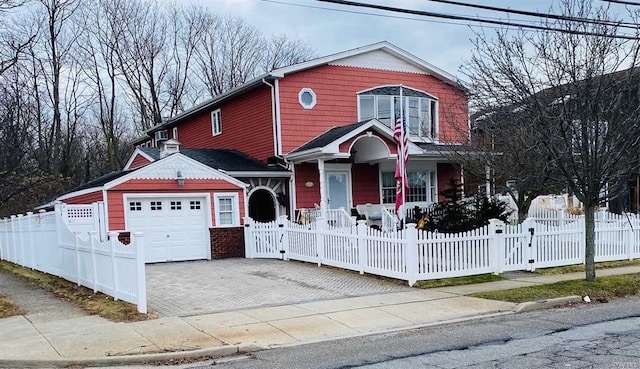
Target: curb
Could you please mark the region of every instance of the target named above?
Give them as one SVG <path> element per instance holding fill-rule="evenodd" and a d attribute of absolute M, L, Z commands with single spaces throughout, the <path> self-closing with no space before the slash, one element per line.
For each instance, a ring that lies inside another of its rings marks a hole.
<path fill-rule="evenodd" d="M 580 296 L 573 295 L 571 296 L 551 299 L 520 303 L 514 309 L 514 313 L 519 313 L 533 311 L 543 309 L 551 308 L 564 305 L 571 303 L 582 303 L 582 297 Z"/>
<path fill-rule="evenodd" d="M 265 347 L 250 345 L 230 345 L 218 347 L 197 349 L 190 351 L 181 351 L 135 355 L 87 358 L 65 359 L 66 358 L 42 360 L 0 359 L 0 368 L 61 368 L 73 366 L 103 366 L 126 365 L 139 365 L 146 364 L 150 362 L 202 357 L 210 356 L 217 357 L 232 356 L 238 354 L 248 353 L 265 350 Z"/>

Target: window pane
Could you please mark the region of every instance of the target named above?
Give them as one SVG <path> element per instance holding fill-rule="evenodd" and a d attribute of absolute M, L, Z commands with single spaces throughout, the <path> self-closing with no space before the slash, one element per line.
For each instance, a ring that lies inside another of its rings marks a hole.
<path fill-rule="evenodd" d="M 230 212 L 221 212 L 220 214 L 219 225 L 232 225 L 233 223 L 232 213 Z"/>
<path fill-rule="evenodd" d="M 420 129 L 419 103 L 419 99 L 411 97 L 407 99 L 408 101 L 408 105 L 406 110 L 408 118 L 408 125 L 409 133 L 412 135 L 422 136 Z"/>
<path fill-rule="evenodd" d="M 394 172 L 381 172 L 382 186 L 382 203 L 386 204 L 395 203 L 396 195 L 396 181 L 394 177 Z"/>
<path fill-rule="evenodd" d="M 232 211 L 232 199 L 230 198 L 221 198 L 219 201 L 220 210 L 221 212 L 226 211 Z"/>
<path fill-rule="evenodd" d="M 391 109 L 391 100 L 390 96 L 377 96 L 377 108 L 378 112 L 377 117 L 382 123 L 392 128 Z"/>
<path fill-rule="evenodd" d="M 420 99 L 420 117 L 421 127 L 422 133 L 421 131 L 421 136 L 426 137 L 432 137 L 431 124 L 430 125 L 431 120 L 430 113 L 431 100 L 427 99 Z"/>
<path fill-rule="evenodd" d="M 409 183 L 409 193 L 406 194 L 407 202 L 422 202 L 427 200 L 426 193 L 427 195 L 427 172 L 408 172 L 407 175 Z"/>
<path fill-rule="evenodd" d="M 437 108 L 436 101 L 431 100 L 433 101 L 430 101 L 430 127 L 431 137 L 435 139 L 438 135 L 437 130 Z"/>
<path fill-rule="evenodd" d="M 374 104 L 375 100 L 373 95 L 363 95 L 359 96 L 360 104 L 360 120 L 366 120 L 370 119 L 375 118 L 375 113 Z"/>

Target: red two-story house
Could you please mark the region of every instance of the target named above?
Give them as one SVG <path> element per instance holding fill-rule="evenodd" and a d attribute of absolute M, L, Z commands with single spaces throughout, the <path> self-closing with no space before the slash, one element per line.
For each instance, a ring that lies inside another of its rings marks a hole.
<path fill-rule="evenodd" d="M 396 191 L 394 175 L 397 153 L 393 132 L 396 119 L 402 114 L 409 140 L 407 208 L 417 205 L 423 207 L 437 201 L 437 195 L 452 179 L 461 180 L 461 170 L 452 164 L 447 153 L 451 146 L 465 141 L 468 136 L 468 110 L 466 90 L 455 77 L 385 41 L 272 71 L 197 106 L 156 126 L 134 144 L 137 148 L 122 173 L 137 172 L 149 166 L 160 166 L 175 153 L 183 159 L 167 171 L 182 175 L 183 185 L 161 183 L 141 177 L 127 187 L 118 178 L 115 186 L 106 179 L 96 182 L 88 188 L 104 190 L 102 200 L 109 201 L 109 189 L 120 189 L 117 208 L 126 210 L 109 213 L 110 229 L 144 230 L 152 226 L 150 218 L 138 223 L 134 208 L 143 212 L 166 201 L 168 207 L 180 197 L 201 199 L 210 213 L 203 217 L 206 228 L 239 227 L 245 215 L 260 221 L 271 221 L 281 214 L 295 219 L 301 209 L 351 209 L 362 203 L 381 204 L 393 209 Z M 60 200 L 70 203 L 78 202 L 78 192 L 64 195 Z M 202 171 L 183 169 L 195 163 L 204 164 Z M 215 251 L 198 254 L 206 258 L 215 255 Z M 162 222 L 165 230 L 173 226 L 172 222 Z M 220 222 L 223 210 L 230 213 Z M 200 177 L 189 178 L 190 173 L 199 173 Z M 213 201 L 209 198 L 222 198 L 226 202 Z M 211 244 L 218 242 L 211 232 Z"/>

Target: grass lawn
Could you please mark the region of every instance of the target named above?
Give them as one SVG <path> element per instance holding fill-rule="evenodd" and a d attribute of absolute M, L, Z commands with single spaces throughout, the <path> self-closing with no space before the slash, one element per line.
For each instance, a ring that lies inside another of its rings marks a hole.
<path fill-rule="evenodd" d="M 0 318 L 5 318 L 17 315 L 22 315 L 24 312 L 11 301 L 10 299 L 3 295 L 0 295 Z"/>
<path fill-rule="evenodd" d="M 536 269 L 535 273 L 546 275 L 551 274 L 564 274 L 576 272 L 583 272 L 585 271 L 583 263 L 577 265 L 563 266 L 559 267 L 555 267 L 540 269 Z M 601 269 L 614 268 L 619 267 L 640 265 L 640 258 L 635 260 L 600 262 L 595 264 L 596 270 Z"/>
<path fill-rule="evenodd" d="M 137 312 L 137 307 L 133 304 L 123 301 L 116 301 L 111 297 L 101 293 L 95 293 L 90 289 L 76 284 L 58 277 L 37 271 L 4 261 L 0 261 L 0 269 L 7 272 L 23 278 L 28 281 L 55 295 L 76 305 L 92 315 L 98 315 L 117 322 L 128 322 L 152 319 L 156 317 L 154 313 L 146 314 L 141 314 Z M 2 307 L 2 299 L 0 299 L 0 307 Z"/>
<path fill-rule="evenodd" d="M 640 274 L 628 274 L 615 276 L 599 277 L 594 282 L 589 282 L 583 279 L 577 280 L 565 281 L 544 285 L 539 285 L 506 290 L 472 294 L 471 296 L 490 299 L 506 301 L 517 303 L 531 301 L 535 301 L 572 295 L 576 295 L 583 296 L 588 295 L 592 301 L 599 299 L 612 299 L 632 296 L 640 294 Z"/>

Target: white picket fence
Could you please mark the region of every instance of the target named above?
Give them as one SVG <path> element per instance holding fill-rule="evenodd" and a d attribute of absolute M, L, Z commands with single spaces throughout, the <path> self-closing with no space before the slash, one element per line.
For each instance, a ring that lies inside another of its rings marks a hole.
<path fill-rule="evenodd" d="M 281 216 L 277 221 L 269 223 L 257 223 L 249 218 L 245 219 L 245 249 L 247 258 L 280 258 L 328 265 L 356 271 L 405 280 L 412 286 L 416 281 L 493 273 L 497 274 L 507 271 L 524 270 L 585 263 L 584 230 L 584 217 L 555 220 L 558 225 L 529 219 L 518 225 L 507 225 L 495 219 L 485 227 L 458 234 L 448 234 L 416 230 L 414 224 L 409 224 L 405 230 L 384 231 L 366 227 L 366 221 L 358 221 L 357 225 L 339 228 L 332 227 L 320 218 L 315 224 L 296 224 Z M 640 257 L 640 220 L 610 216 L 596 223 L 596 261 L 629 260 Z"/>
<path fill-rule="evenodd" d="M 0 260 L 5 260 L 26 267 L 57 276 L 111 296 L 137 305 L 138 312 L 147 313 L 144 247 L 142 233 L 131 234 L 129 245 L 122 244 L 118 239 L 119 232 L 109 232 L 106 241 L 100 241 L 99 233 L 93 230 L 86 232 L 71 230 L 65 219 L 67 209 L 61 204 L 57 204 L 53 212 L 28 213 L 0 220 Z M 79 218 L 88 218 L 86 215 Z"/>

